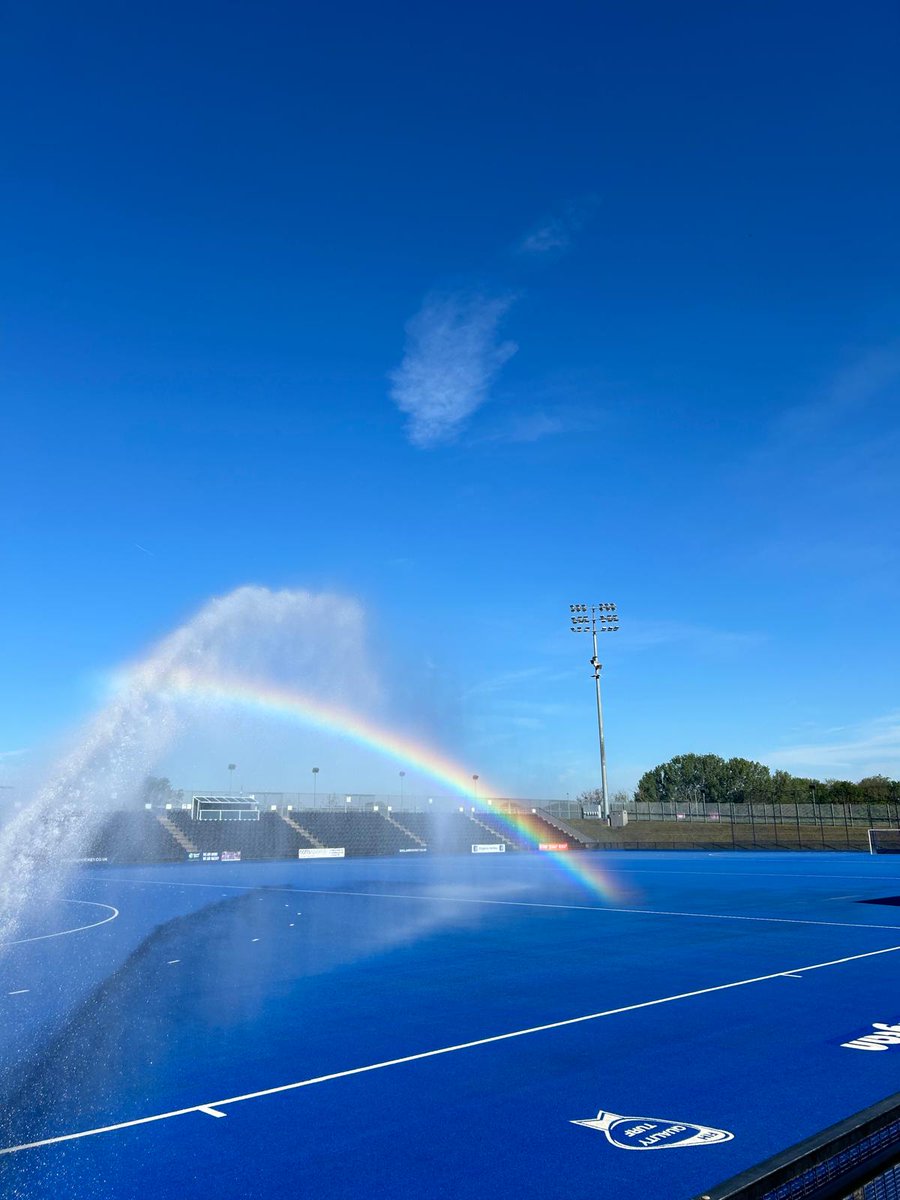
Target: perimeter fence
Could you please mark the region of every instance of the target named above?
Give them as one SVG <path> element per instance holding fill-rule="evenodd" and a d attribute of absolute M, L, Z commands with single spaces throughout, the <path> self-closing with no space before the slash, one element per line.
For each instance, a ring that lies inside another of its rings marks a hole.
<path fill-rule="evenodd" d="M 555 805 L 561 802 L 546 799 L 479 796 L 476 800 L 471 793 L 454 795 L 440 794 L 426 795 L 403 793 L 353 793 L 339 792 L 270 791 L 255 789 L 239 792 L 210 788 L 184 788 L 161 797 L 149 808 L 190 807 L 192 795 L 229 796 L 235 799 L 251 795 L 264 810 L 339 811 L 444 812 L 473 811 L 487 807 L 499 812 L 537 812 L 546 811 L 565 817 L 565 813 L 557 812 Z M 570 805 L 574 816 L 582 816 L 581 805 Z"/>
<path fill-rule="evenodd" d="M 552 822 L 573 822 L 569 834 L 600 849 L 742 849 L 867 850 L 867 830 L 877 828 L 900 830 L 900 803 L 889 801 L 877 803 L 745 803 L 737 801 L 716 805 L 697 800 L 678 802 L 630 802 L 624 807 L 614 805 L 612 827 L 601 818 L 598 809 L 570 800 L 449 795 L 432 796 L 379 793 L 346 793 L 254 790 L 252 795 L 262 811 L 312 811 L 381 812 L 385 814 L 471 812 L 478 810 L 517 814 L 534 813 Z M 147 807 L 189 808 L 193 791 L 183 790 L 166 798 L 166 802 Z"/>
<path fill-rule="evenodd" d="M 572 821 L 600 849 L 691 849 L 868 850 L 868 829 L 900 829 L 900 804 L 893 802 L 871 803 L 742 803 L 738 801 L 717 805 L 696 801 L 680 803 L 631 802 L 625 809 L 613 807 L 611 827 L 599 817 L 598 810 L 558 801 L 548 803 L 548 811 Z"/>
<path fill-rule="evenodd" d="M 900 828 L 900 803 L 889 801 L 881 803 L 746 803 L 737 801 L 714 804 L 701 801 L 655 802 L 633 801 L 624 806 L 628 821 L 675 821 L 689 823 L 725 822 L 738 825 L 782 826 L 803 825 L 868 829 L 876 827 Z M 521 804 L 538 803 L 551 812 L 570 819 L 592 815 L 596 813 L 573 801 L 550 801 L 536 802 L 520 801 Z M 613 812 L 623 811 L 621 806 L 613 806 Z"/>
<path fill-rule="evenodd" d="M 761 1164 L 699 1195 L 693 1200 L 900 1200 L 900 1097 L 899 1093 L 809 1138 Z"/>

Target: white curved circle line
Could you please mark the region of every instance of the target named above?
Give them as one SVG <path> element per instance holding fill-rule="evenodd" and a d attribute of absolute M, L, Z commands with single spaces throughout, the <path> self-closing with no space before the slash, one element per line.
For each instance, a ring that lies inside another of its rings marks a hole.
<path fill-rule="evenodd" d="M 81 904 L 108 909 L 111 915 L 105 917 L 101 920 L 85 925 L 52 933 L 0 943 L 0 947 L 12 946 L 69 935 L 98 927 L 115 919 L 120 915 L 119 910 L 111 905 L 97 902 L 63 899 L 62 902 L 66 903 Z"/>

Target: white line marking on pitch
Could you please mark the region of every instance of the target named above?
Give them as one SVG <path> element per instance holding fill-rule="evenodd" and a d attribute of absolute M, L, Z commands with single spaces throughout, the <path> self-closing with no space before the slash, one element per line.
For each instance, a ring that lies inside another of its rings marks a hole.
<path fill-rule="evenodd" d="M 8 992 L 7 995 L 11 996 L 28 993 L 31 989 L 21 989 L 17 990 Z"/>
<path fill-rule="evenodd" d="M 784 972 L 783 977 L 798 979 L 803 979 L 802 975 L 795 972 Z"/>
<path fill-rule="evenodd" d="M 86 1130 L 56 1136 L 32 1142 L 0 1148 L 0 1156 L 157 1122 L 195 1112 L 212 1113 L 230 1105 L 401 1065 L 587 1022 L 776 979 L 789 975 L 826 968 L 900 951 L 900 944 L 819 963 L 708 987 L 526 1028 L 421 1052 L 277 1086 Z"/>
<path fill-rule="evenodd" d="M 447 896 L 428 894 L 403 894 L 329 889 L 271 888 L 270 891 L 290 891 L 306 895 L 339 896 L 425 901 L 449 904 L 455 903 L 494 906 L 504 906 L 592 912 L 603 914 L 651 915 L 688 918 L 770 923 L 783 923 L 814 926 L 900 931 L 900 925 L 853 922 L 819 921 L 808 919 L 729 914 L 716 914 L 662 910 L 640 909 L 530 901 L 500 900 L 475 897 Z M 166 881 L 112 879 L 104 882 L 143 884 L 154 886 L 182 886 Z M 235 890 L 254 890 L 252 885 L 224 885 Z M 223 885 L 195 883 L 183 886 L 219 888 Z"/>
<path fill-rule="evenodd" d="M 410 900 L 421 900 L 445 903 L 458 903 L 595 912 L 605 914 L 647 915 L 701 919 L 772 923 L 782 923 L 817 926 L 887 930 L 899 930 L 900 925 L 823 921 L 807 919 L 731 914 L 716 914 L 670 910 L 658 910 L 592 905 L 578 905 L 531 901 L 500 900 L 496 899 L 409 894 L 400 894 L 335 890 L 295 889 L 305 894 L 350 896 Z"/>
<path fill-rule="evenodd" d="M 815 879 L 854 879 L 865 880 L 871 883 L 881 883 L 900 882 L 900 877 L 875 873 L 869 875 L 853 874 L 839 874 L 804 872 L 735 871 L 730 869 L 726 871 L 699 871 L 686 868 L 673 871 L 665 868 L 633 867 L 627 864 L 622 864 L 620 870 L 621 874 L 635 874 L 700 875 L 707 878 L 713 877 L 720 878 L 745 877 L 756 878 L 787 878 L 795 880 Z"/>
<path fill-rule="evenodd" d="M 211 1106 L 207 1105 L 205 1106 L 200 1106 L 197 1111 L 202 1112 L 210 1116 L 218 1118 L 222 1118 L 228 1115 Z"/>
<path fill-rule="evenodd" d="M 63 903 L 82 904 L 109 909 L 112 915 L 91 924 L 48 934 L 14 940 L 0 944 L 0 946 L 14 946 L 68 935 L 98 927 L 115 919 L 120 915 L 119 910 L 113 906 L 99 902 L 72 900 L 62 900 Z"/>
<path fill-rule="evenodd" d="M 177 959 L 173 960 L 167 960 L 167 965 L 174 965 L 180 963 L 181 959 Z"/>
<path fill-rule="evenodd" d="M 561 908 L 573 912 L 618 912 L 640 917 L 690 917 L 702 920 L 759 920 L 780 925 L 826 925 L 836 929 L 900 929 L 900 925 L 873 925 L 851 920 L 811 920 L 801 917 L 749 917 L 739 913 L 721 912 L 681 912 L 664 908 L 622 908 L 611 906 L 580 904 L 553 904 L 547 901 L 535 900 L 489 900 L 476 896 L 442 896 L 395 892 L 345 892 L 335 889 L 314 890 L 310 888 L 295 888 L 306 895 L 339 896 L 371 896 L 378 900 L 431 900 L 440 904 L 480 904 L 516 908 Z"/>

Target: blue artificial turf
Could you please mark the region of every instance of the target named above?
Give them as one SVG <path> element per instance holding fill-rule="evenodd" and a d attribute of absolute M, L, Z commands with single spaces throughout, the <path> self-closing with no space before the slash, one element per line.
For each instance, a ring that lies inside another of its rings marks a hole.
<path fill-rule="evenodd" d="M 62 900 L 35 908 L 20 936 L 36 936 L 100 918 L 108 909 L 72 906 L 73 899 L 118 907 L 120 917 L 94 929 L 8 947 L 0 961 L 2 1146 L 80 1132 L 593 1014 L 610 1014 L 223 1106 L 226 1118 L 195 1112 L 0 1157 L 0 1193 L 21 1200 L 152 1197 L 156 1200 L 265 1198 L 547 1197 L 684 1200 L 899 1089 L 900 1046 L 879 1053 L 848 1049 L 840 1044 L 900 1017 L 900 914 L 858 901 L 900 893 L 900 861 L 852 854 L 630 854 L 592 856 L 631 890 L 630 900 L 612 900 L 581 885 L 544 855 L 522 855 L 85 869 L 71 880 Z M 731 1140 L 635 1152 L 612 1145 L 602 1131 L 571 1123 L 605 1111 L 727 1131 Z M 890 947 L 892 951 L 806 972 L 801 969 Z M 720 986 L 797 969 L 802 973 L 726 988 Z"/>

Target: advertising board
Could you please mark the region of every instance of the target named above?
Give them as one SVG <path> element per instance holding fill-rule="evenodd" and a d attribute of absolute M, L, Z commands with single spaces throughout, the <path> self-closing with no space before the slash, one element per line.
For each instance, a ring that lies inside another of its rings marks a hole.
<path fill-rule="evenodd" d="M 323 847 L 321 848 L 304 848 L 298 849 L 297 853 L 299 859 L 313 859 L 345 857 L 345 847 L 332 848 Z"/>
<path fill-rule="evenodd" d="M 471 853 L 498 853 L 505 852 L 506 846 L 502 843 L 493 843 L 489 844 L 473 844 L 471 847 Z"/>
<path fill-rule="evenodd" d="M 554 852 L 565 851 L 569 849 L 568 843 L 545 843 L 539 844 L 538 849 L 541 851 L 547 851 Z"/>

